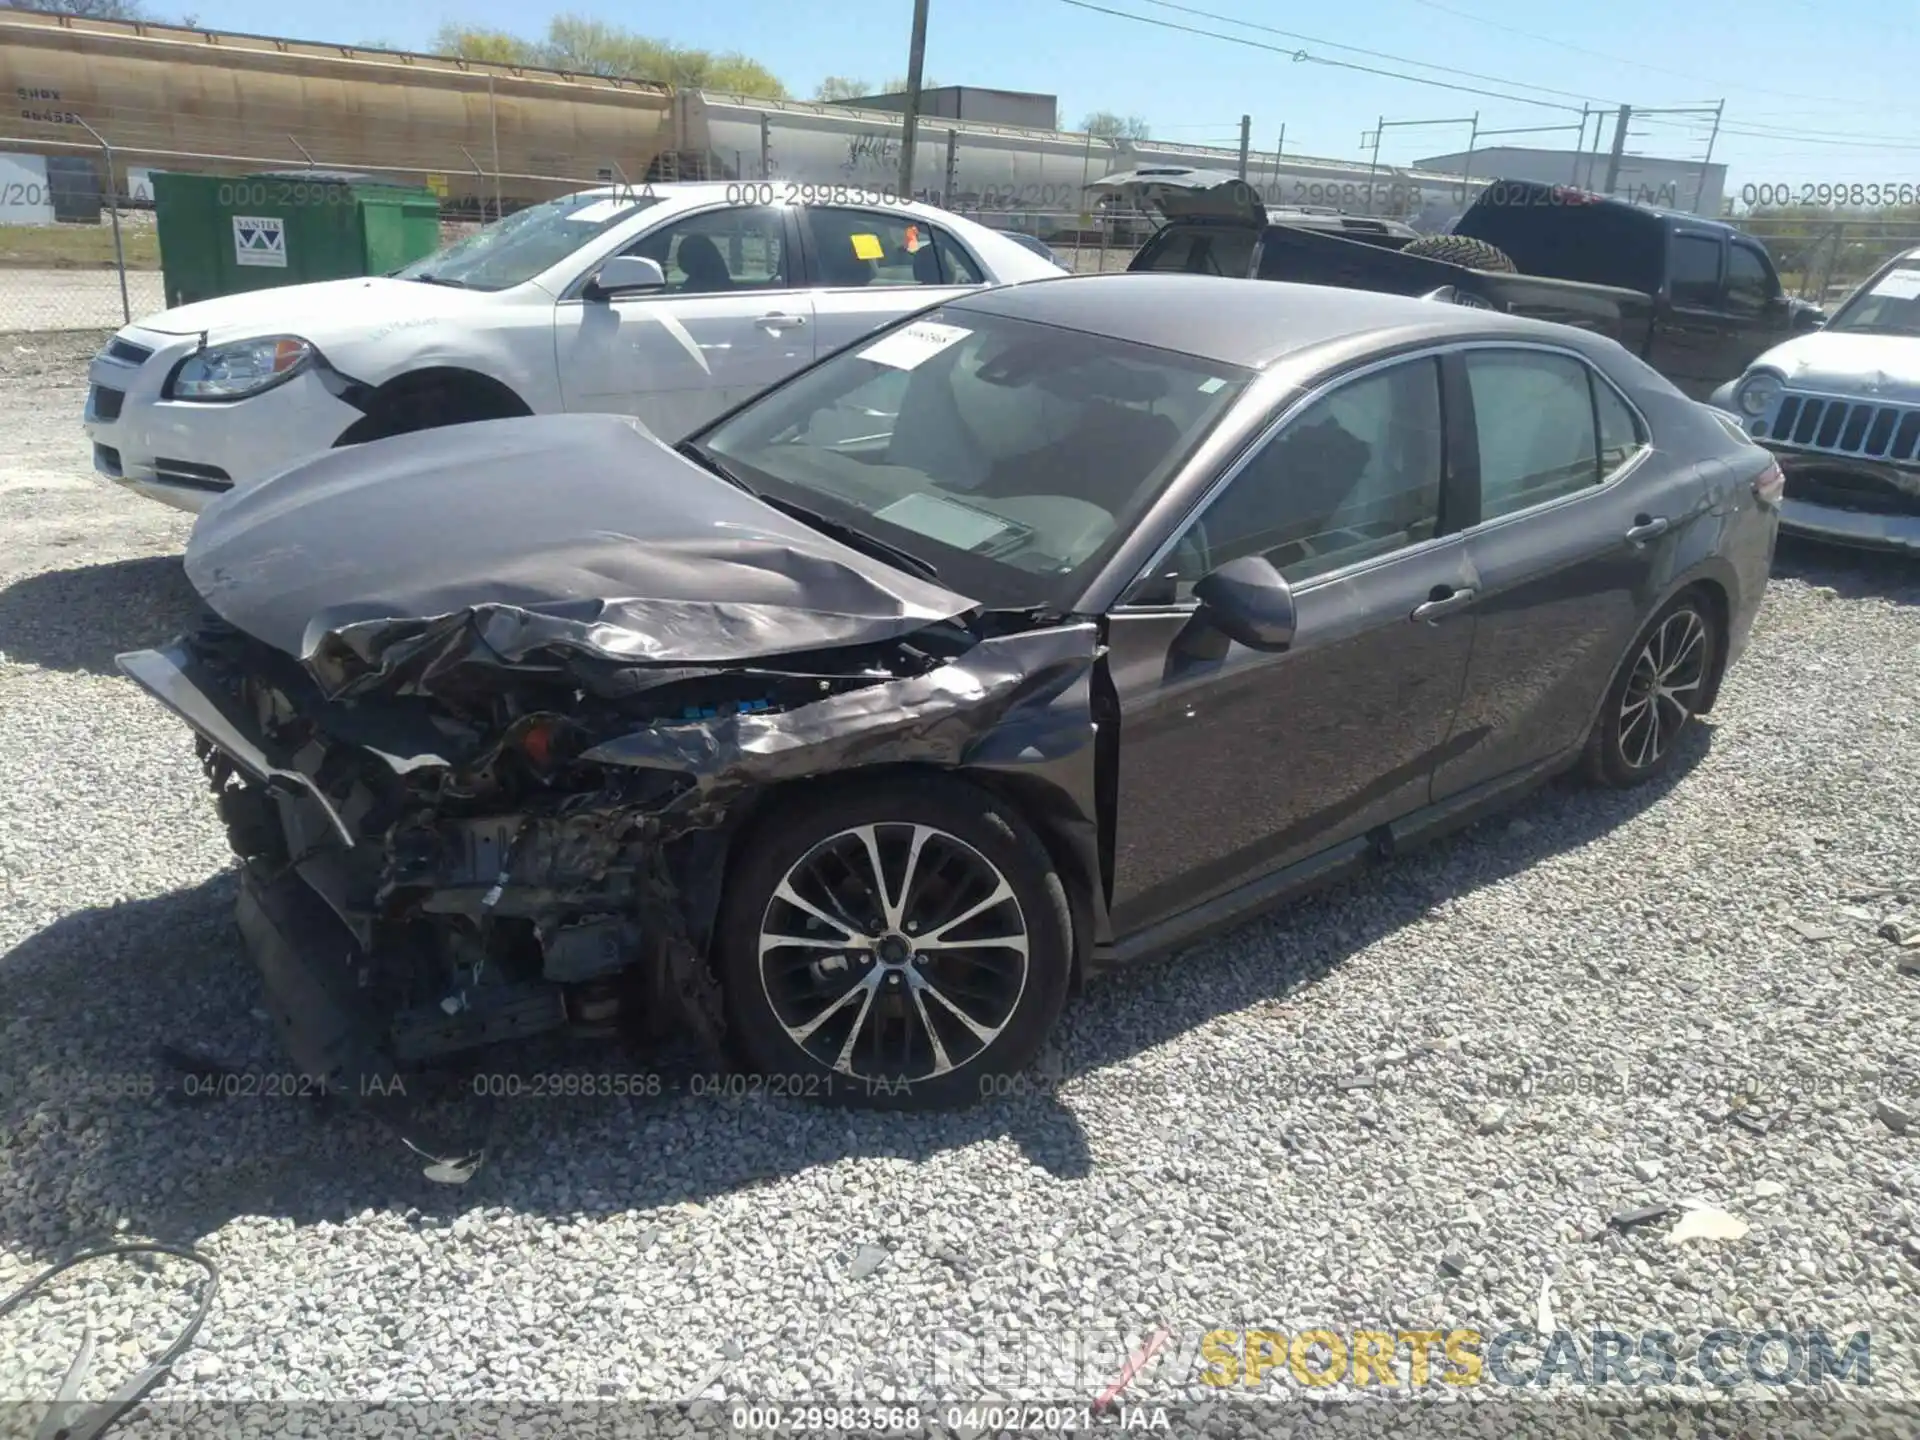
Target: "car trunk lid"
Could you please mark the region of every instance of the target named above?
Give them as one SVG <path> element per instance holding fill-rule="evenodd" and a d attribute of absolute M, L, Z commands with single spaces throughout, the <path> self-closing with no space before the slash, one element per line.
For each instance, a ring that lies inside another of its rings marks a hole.
<path fill-rule="evenodd" d="M 1170 166 L 1150 166 L 1107 176 L 1086 186 L 1089 191 L 1126 200 L 1169 220 L 1206 220 L 1238 223 L 1261 227 L 1267 223 L 1266 210 L 1253 186 L 1229 172 Z"/>

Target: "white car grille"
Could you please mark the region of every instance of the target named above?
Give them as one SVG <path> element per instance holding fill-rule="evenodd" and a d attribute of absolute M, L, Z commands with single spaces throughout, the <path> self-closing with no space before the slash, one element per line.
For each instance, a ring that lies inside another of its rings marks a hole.
<path fill-rule="evenodd" d="M 1754 436 L 1798 449 L 1910 465 L 1920 458 L 1920 406 L 1897 405 L 1790 392 L 1784 393 Z"/>

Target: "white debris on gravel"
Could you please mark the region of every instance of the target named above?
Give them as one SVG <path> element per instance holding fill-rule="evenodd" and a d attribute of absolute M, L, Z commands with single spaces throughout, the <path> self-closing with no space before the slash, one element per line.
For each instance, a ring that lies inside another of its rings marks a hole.
<path fill-rule="evenodd" d="M 1876 927 L 1920 878 L 1920 568 L 1790 549 L 1746 655 L 1673 782 L 1622 795 L 1555 785 L 1501 819 L 1183 955 L 1104 981 L 1069 1009 L 1045 1075 L 1021 1094 L 931 1118 L 840 1113 L 756 1097 L 504 1102 L 497 1153 L 466 1188 L 435 1188 L 371 1125 L 276 1095 L 181 1106 L 154 1094 L 153 1042 L 176 1041 L 270 1075 L 281 1068 L 232 926 L 230 860 L 184 729 L 112 670 L 115 651 L 165 638 L 195 610 L 176 560 L 189 519 L 118 493 L 86 471 L 76 378 L 95 336 L 48 360 L 39 336 L 32 366 L 0 350 L 0 1293 L 82 1238 L 115 1231 L 198 1243 L 224 1272 L 216 1310 L 164 1393 L 174 1398 L 913 1398 L 934 1390 L 913 1342 L 960 1331 L 1046 1350 L 1073 1331 L 1528 1326 L 1547 1302 L 1561 1327 L 1700 1335 L 1718 1326 L 1871 1330 L 1874 1397 L 1919 1399 L 1920 1138 L 1889 1118 L 1913 1109 L 1920 989 Z M 51 1394 L 88 1325 L 102 1334 L 104 1390 L 171 1333 L 193 1294 L 185 1267 L 115 1262 L 64 1277 L 54 1294 L 0 1321 L 0 1394 Z M 1608 1217 L 1684 1198 L 1737 1212 L 1752 1228 L 1738 1241 L 1668 1247 L 1669 1222 L 1609 1227 Z M 1147 1372 L 1128 1398 L 1166 1397 L 1189 1378 Z"/>

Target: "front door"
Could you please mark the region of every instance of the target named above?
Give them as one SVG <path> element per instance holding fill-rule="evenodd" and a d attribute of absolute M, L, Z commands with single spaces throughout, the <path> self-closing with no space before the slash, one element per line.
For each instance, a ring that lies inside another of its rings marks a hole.
<path fill-rule="evenodd" d="M 1660 306 L 1653 332 L 1653 366 L 1693 399 L 1705 399 L 1746 367 L 1733 364 L 1739 327 L 1726 311 L 1726 242 L 1712 230 L 1674 230 L 1667 240 L 1667 302 Z"/>
<path fill-rule="evenodd" d="M 723 412 L 810 363 L 816 354 L 812 299 L 797 279 L 798 259 L 785 212 L 775 207 L 729 206 L 670 220 L 625 249 L 660 262 L 669 282 L 665 289 L 603 300 L 563 299 L 556 307 L 556 356 L 566 409 L 636 415 L 658 436 L 672 444 Z"/>
<path fill-rule="evenodd" d="M 1445 536 L 1441 502 L 1444 469 L 1438 361 L 1406 360 L 1347 381 L 1293 417 L 1254 452 L 1157 569 L 1109 618 L 1109 668 L 1121 706 L 1114 898 L 1115 930 L 1128 934 L 1424 805 L 1464 680 L 1473 630 L 1471 567 L 1462 540 Z M 1296 641 L 1285 653 L 1261 653 L 1221 641 L 1209 654 L 1194 617 L 1191 583 L 1226 560 L 1265 554 L 1294 586 L 1298 617 Z"/>

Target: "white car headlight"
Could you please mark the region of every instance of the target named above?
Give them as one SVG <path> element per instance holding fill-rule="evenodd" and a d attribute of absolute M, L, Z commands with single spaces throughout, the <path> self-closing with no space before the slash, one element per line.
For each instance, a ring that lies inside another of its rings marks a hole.
<path fill-rule="evenodd" d="M 192 400 L 229 400 L 250 396 L 289 379 L 309 363 L 314 352 L 309 342 L 294 336 L 275 336 L 218 345 L 188 356 L 173 377 L 170 398 Z"/>
<path fill-rule="evenodd" d="M 1736 390 L 1735 401 L 1741 412 L 1751 418 L 1758 418 L 1766 413 L 1785 389 L 1780 378 L 1768 372 L 1758 372 L 1746 378 Z"/>

